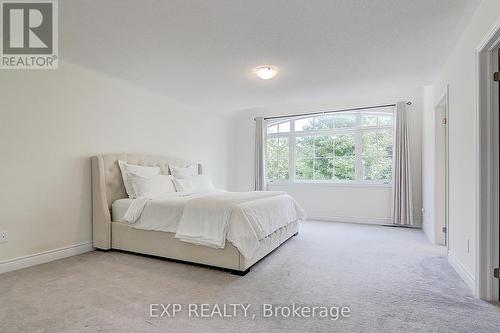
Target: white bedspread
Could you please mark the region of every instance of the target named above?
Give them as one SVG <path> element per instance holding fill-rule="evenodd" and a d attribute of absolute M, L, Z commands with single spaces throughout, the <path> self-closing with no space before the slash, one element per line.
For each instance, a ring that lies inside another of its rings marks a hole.
<path fill-rule="evenodd" d="M 175 237 L 182 241 L 217 248 L 223 248 L 227 238 L 246 258 L 250 258 L 260 245 L 260 241 L 280 228 L 292 222 L 305 218 L 305 213 L 292 197 L 283 192 L 274 192 L 270 191 L 262 192 L 227 192 L 219 190 L 207 193 L 189 194 L 178 192 L 152 198 L 138 198 L 132 203 L 124 217 L 125 221 L 131 224 L 133 228 L 170 232 L 176 232 Z"/>

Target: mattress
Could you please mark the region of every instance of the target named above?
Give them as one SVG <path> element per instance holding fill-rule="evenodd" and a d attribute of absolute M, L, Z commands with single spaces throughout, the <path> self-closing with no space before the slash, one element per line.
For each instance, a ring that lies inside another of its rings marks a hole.
<path fill-rule="evenodd" d="M 125 199 L 121 199 L 115 200 L 112 204 L 112 221 L 119 222 L 125 222 L 123 218 L 129 207 L 132 203 L 134 199 L 126 198 Z"/>

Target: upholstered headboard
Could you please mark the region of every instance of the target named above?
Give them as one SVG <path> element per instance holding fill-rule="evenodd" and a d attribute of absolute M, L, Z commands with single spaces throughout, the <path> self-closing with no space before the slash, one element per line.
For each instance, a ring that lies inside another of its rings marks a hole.
<path fill-rule="evenodd" d="M 118 164 L 118 159 L 132 164 L 144 166 L 159 166 L 162 174 L 169 174 L 169 166 L 188 166 L 196 163 L 182 159 L 152 155 L 140 154 L 107 154 L 92 157 L 92 187 L 93 209 L 93 239 L 94 247 L 108 250 L 111 246 L 111 205 L 116 199 L 127 198 L 127 196 Z M 198 173 L 202 174 L 202 166 L 198 163 Z"/>

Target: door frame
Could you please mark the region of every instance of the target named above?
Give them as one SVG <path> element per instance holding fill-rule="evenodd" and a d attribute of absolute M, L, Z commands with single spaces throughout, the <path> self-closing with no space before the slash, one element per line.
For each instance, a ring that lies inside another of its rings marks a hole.
<path fill-rule="evenodd" d="M 449 239 L 448 241 L 449 230 L 449 156 L 449 85 L 446 85 L 446 87 L 438 102 L 434 107 L 435 145 L 434 158 L 435 180 L 435 184 L 434 213 L 433 219 L 434 221 L 434 238 L 436 244 L 446 246 L 448 254 L 449 246 Z M 444 142 L 439 142 L 439 146 L 444 143 L 444 159 L 443 164 L 444 172 L 444 182 L 442 190 L 438 187 L 439 169 L 440 165 L 439 164 L 438 138 L 443 124 L 444 126 Z M 437 208 L 443 204 L 444 225 L 438 224 L 438 220 Z M 442 232 L 443 225 L 446 229 L 444 236 L 439 236 Z M 441 123 L 443 115 L 446 120 L 445 124 Z M 440 198 L 444 198 L 444 202 L 440 203 Z M 445 114 L 437 114 L 443 110 Z"/>
<path fill-rule="evenodd" d="M 475 115 L 476 129 L 475 141 L 476 149 L 476 254 L 475 293 L 477 297 L 490 301 L 499 301 L 499 280 L 493 277 L 493 268 L 499 266 L 499 228 L 498 157 L 498 86 L 493 80 L 492 73 L 499 70 L 494 65 L 498 56 L 497 51 L 500 47 L 500 19 L 484 37 L 482 41 L 476 49 L 476 102 Z"/>

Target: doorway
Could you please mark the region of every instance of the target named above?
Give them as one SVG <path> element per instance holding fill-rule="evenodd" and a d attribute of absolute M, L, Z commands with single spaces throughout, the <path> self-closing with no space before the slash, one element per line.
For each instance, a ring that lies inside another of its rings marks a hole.
<path fill-rule="evenodd" d="M 500 120 L 499 83 L 500 75 L 494 73 L 499 72 L 500 24 L 499 22 L 486 36 L 477 49 L 477 104 L 476 111 L 477 175 L 477 225 L 476 231 L 477 248 L 475 286 L 475 292 L 478 297 L 490 301 L 500 301 L 500 280 L 495 275 L 495 269 L 500 267 L 500 223 L 499 204 L 500 200 L 499 185 L 500 174 L 499 167 L 499 124 Z"/>
<path fill-rule="evenodd" d="M 448 169 L 448 118 L 448 86 L 435 108 L 435 158 L 435 194 L 436 194 L 434 203 L 435 211 L 435 229 L 434 231 L 436 244 L 448 246 L 448 236 L 449 231 L 448 222 Z"/>
<path fill-rule="evenodd" d="M 494 265 L 494 276 L 498 279 L 497 284 L 497 301 L 500 301 L 500 222 L 500 213 L 499 209 L 500 205 L 500 158 L 500 48 L 493 52 L 497 54 L 492 56 L 492 67 L 496 69 L 493 77 L 494 85 L 492 93 L 492 107 L 493 111 L 492 116 L 493 127 L 492 134 L 495 144 L 492 145 L 493 151 L 492 167 L 496 175 L 493 178 L 493 182 L 492 199 L 495 200 L 496 204 L 492 212 L 493 221 L 496 221 L 497 233 L 497 238 L 493 242 L 498 244 L 497 252 L 493 254 L 493 261 L 496 261 L 496 265 Z"/>

